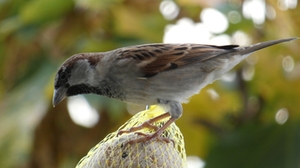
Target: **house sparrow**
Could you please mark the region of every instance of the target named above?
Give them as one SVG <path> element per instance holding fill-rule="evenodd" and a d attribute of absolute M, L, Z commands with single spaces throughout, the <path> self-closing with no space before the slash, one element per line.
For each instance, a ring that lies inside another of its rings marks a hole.
<path fill-rule="evenodd" d="M 288 42 L 297 38 L 289 38 L 284 39 L 264 42 L 244 47 L 240 47 L 237 45 L 230 45 L 220 46 L 196 44 L 147 44 L 121 48 L 106 52 L 76 54 L 65 61 L 59 69 L 55 78 L 54 87 L 53 106 L 58 105 L 65 97 L 81 94 L 97 94 L 135 104 L 146 105 L 152 105 L 157 104 L 165 107 L 168 112 L 149 120 L 140 126 L 118 132 L 119 134 L 137 131 L 145 127 L 156 130 L 153 134 L 143 134 L 143 137 L 132 141 L 135 142 L 146 141 L 159 136 L 167 127 L 181 116 L 183 111 L 181 103 L 187 103 L 189 98 L 200 91 L 204 87 L 217 79 L 247 57 L 253 52 L 279 43 Z M 171 117 L 162 127 L 158 128 L 150 124 L 167 117 Z"/>

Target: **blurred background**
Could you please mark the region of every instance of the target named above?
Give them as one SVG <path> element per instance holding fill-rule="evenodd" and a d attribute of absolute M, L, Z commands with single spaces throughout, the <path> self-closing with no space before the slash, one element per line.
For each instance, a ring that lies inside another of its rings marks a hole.
<path fill-rule="evenodd" d="M 0 134 L 0 167 L 33 168 L 43 167 L 48 168 L 63 168 L 74 167 L 83 156 L 109 133 L 114 131 L 133 115 L 128 112 L 141 110 L 118 101 L 95 95 L 77 96 L 70 98 L 53 108 L 51 102 L 53 91 L 54 76 L 59 66 L 71 55 L 82 52 L 97 52 L 110 50 L 125 46 L 148 43 L 197 43 L 221 45 L 230 44 L 246 45 L 263 41 L 291 37 L 300 36 L 300 6 L 298 0 L 173 0 L 98 0 L 0 0 Z M 289 42 L 280 44 L 255 53 L 219 80 L 203 89 L 200 94 L 194 96 L 184 107 L 183 116 L 176 122 L 184 135 L 189 168 L 214 167 L 287 167 L 300 167 L 300 40 Z"/>

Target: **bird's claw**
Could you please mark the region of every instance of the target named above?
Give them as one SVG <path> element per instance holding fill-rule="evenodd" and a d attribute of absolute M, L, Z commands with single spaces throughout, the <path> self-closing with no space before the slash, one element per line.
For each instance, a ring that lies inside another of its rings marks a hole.
<path fill-rule="evenodd" d="M 124 147 L 128 145 L 131 145 L 136 144 L 142 142 L 148 142 L 153 139 L 156 139 L 158 141 L 168 143 L 172 142 L 175 147 L 175 144 L 174 140 L 166 137 L 161 137 L 155 133 L 151 134 L 147 134 L 140 132 L 136 132 L 134 133 L 140 136 L 144 136 L 136 139 L 132 139 L 128 141 L 123 144 Z"/>
<path fill-rule="evenodd" d="M 155 131 L 156 131 L 160 128 L 158 127 L 153 125 L 152 126 L 150 122 L 147 121 L 145 122 L 144 123 L 140 125 L 135 127 L 131 127 L 130 129 L 126 130 L 119 130 L 117 134 L 117 136 L 119 136 L 125 133 L 128 133 L 126 134 L 130 133 L 135 132 L 142 129 L 146 128 L 151 129 Z M 141 134 L 142 134 L 144 133 L 138 132 L 136 133 Z"/>

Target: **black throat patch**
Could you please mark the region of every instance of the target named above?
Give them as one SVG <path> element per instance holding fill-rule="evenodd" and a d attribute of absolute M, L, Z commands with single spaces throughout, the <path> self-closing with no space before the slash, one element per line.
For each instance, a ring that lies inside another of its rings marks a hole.
<path fill-rule="evenodd" d="M 67 96 L 72 96 L 80 94 L 96 94 L 120 100 L 124 100 L 125 98 L 125 94 L 120 90 L 116 87 L 113 87 L 109 85 L 105 82 L 100 82 L 102 83 L 98 86 L 97 87 L 88 85 L 86 84 L 82 84 L 71 86 L 68 88 L 67 93 L 66 91 Z"/>

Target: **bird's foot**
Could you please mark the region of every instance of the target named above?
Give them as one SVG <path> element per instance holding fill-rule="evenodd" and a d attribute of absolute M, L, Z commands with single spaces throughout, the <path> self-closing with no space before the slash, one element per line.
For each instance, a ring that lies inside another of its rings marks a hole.
<path fill-rule="evenodd" d="M 151 129 L 155 131 L 156 131 L 160 128 L 159 127 L 152 125 L 151 126 L 151 121 L 149 120 L 145 122 L 140 125 L 135 127 L 131 127 L 130 129 L 126 130 L 119 130 L 117 134 L 117 136 L 119 136 L 125 133 L 129 133 L 134 132 L 137 134 L 143 135 L 142 134 L 146 135 L 146 134 L 139 132 L 136 132 L 136 131 L 146 128 Z"/>
<path fill-rule="evenodd" d="M 162 142 L 170 143 L 172 140 L 173 144 L 175 142 L 171 139 L 166 137 L 161 137 L 158 132 L 156 132 L 152 134 L 147 134 L 139 132 L 135 132 L 135 134 L 139 135 L 143 136 L 142 137 L 135 139 L 130 140 L 126 143 L 132 145 L 136 143 L 145 142 L 147 142 L 153 139 L 155 139 Z"/>
<path fill-rule="evenodd" d="M 135 132 L 135 134 L 139 135 L 140 137 L 136 139 L 131 139 L 126 142 L 122 144 L 122 148 L 124 148 L 129 147 L 133 145 L 137 145 L 141 143 L 151 142 L 151 140 L 153 140 L 152 142 L 154 143 L 163 142 L 167 144 L 169 144 L 171 141 L 173 145 L 175 148 L 175 143 L 173 139 L 167 137 L 163 137 L 159 136 L 159 134 L 160 133 L 156 132 L 152 134 L 147 134 L 139 132 Z"/>
<path fill-rule="evenodd" d="M 118 135 L 120 135 L 124 133 L 128 133 L 133 132 L 138 135 L 140 135 L 143 137 L 139 137 L 136 139 L 132 139 L 125 143 L 125 145 L 129 145 L 128 144 L 132 145 L 136 143 L 145 142 L 149 141 L 153 139 L 157 139 L 159 141 L 163 141 L 167 143 L 171 142 L 172 141 L 174 145 L 175 145 L 174 141 L 171 138 L 167 137 L 161 137 L 160 135 L 164 132 L 166 128 L 172 124 L 176 119 L 171 117 L 166 123 L 159 128 L 155 126 L 152 125 L 151 124 L 152 123 L 161 119 L 161 118 L 165 118 L 169 116 L 169 114 L 163 114 L 150 120 L 137 127 L 133 127 L 126 131 L 120 131 L 119 130 Z M 140 132 L 134 132 L 141 129 L 142 129 L 146 127 L 149 127 L 149 124 L 151 129 L 152 127 L 155 131 L 155 132 L 151 134 L 147 134 Z"/>
<path fill-rule="evenodd" d="M 140 125 L 139 126 L 131 127 L 130 129 L 126 130 L 119 130 L 117 134 L 117 136 L 119 136 L 125 133 L 128 133 L 135 132 L 142 129 L 146 128 L 154 130 L 155 132 L 160 129 L 159 128 L 158 126 L 152 125 L 154 123 L 160 120 L 170 116 L 169 113 L 165 113 L 163 114 L 158 116 L 151 119 L 147 121 L 146 121 Z"/>

